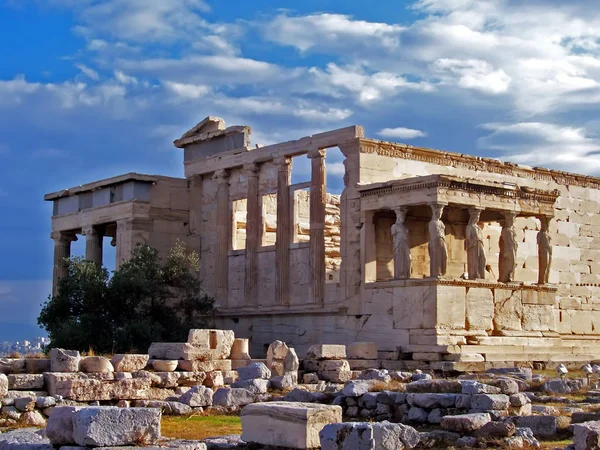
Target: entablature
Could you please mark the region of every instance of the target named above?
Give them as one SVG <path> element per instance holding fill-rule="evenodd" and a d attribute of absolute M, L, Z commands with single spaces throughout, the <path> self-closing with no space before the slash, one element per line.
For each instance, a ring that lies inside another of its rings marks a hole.
<path fill-rule="evenodd" d="M 559 190 L 542 190 L 517 185 L 513 183 L 500 183 L 446 175 L 429 175 L 366 185 L 357 187 L 361 198 L 361 209 L 364 211 L 386 209 L 392 209 L 399 206 L 413 206 L 436 203 L 461 207 L 497 211 L 512 211 L 524 216 L 554 216 L 554 205 L 559 195 Z"/>

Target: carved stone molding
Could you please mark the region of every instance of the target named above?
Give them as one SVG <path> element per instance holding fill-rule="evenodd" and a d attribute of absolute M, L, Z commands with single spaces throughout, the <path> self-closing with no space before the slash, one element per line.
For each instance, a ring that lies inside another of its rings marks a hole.
<path fill-rule="evenodd" d="M 443 166 L 458 167 L 466 169 L 510 176 L 516 176 L 549 183 L 554 182 L 560 185 L 569 186 L 576 186 L 600 189 L 600 179 L 595 177 L 580 175 L 543 168 L 526 168 L 513 163 L 500 161 L 493 159 L 418 147 L 403 144 L 399 144 L 368 139 L 360 139 L 360 153 L 370 153 L 390 157 L 425 162 Z"/>

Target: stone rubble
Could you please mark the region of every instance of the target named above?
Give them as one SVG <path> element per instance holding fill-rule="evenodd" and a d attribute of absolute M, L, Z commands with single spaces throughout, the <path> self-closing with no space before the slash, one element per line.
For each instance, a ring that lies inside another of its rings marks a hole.
<path fill-rule="evenodd" d="M 234 338 L 232 333 L 214 333 L 210 330 L 195 330 L 186 343 L 199 349 L 208 359 L 177 360 L 173 371 L 155 371 L 153 361 L 149 355 L 115 355 L 111 360 L 101 357 L 82 357 L 76 352 L 58 350 L 44 363 L 33 364 L 3 360 L 1 366 L 8 374 L 0 374 L 0 427 L 18 423 L 47 429 L 47 435 L 58 442 L 65 438 L 64 446 L 75 444 L 72 437 L 59 437 L 71 428 L 72 418 L 80 410 L 94 405 L 102 410 L 121 411 L 154 410 L 164 415 L 191 415 L 213 410 L 218 411 L 254 411 L 244 422 L 256 424 L 264 405 L 281 405 L 282 416 L 266 421 L 282 429 L 293 429 L 297 411 L 328 406 L 338 408 L 341 415 L 320 435 L 322 448 L 377 448 L 378 439 L 388 443 L 386 448 L 476 445 L 498 441 L 510 448 L 523 448 L 539 441 L 574 436 L 576 450 L 596 438 L 600 413 L 588 407 L 600 403 L 600 395 L 586 378 L 550 378 L 533 374 L 524 369 L 500 370 L 477 375 L 465 374 L 455 378 L 438 378 L 438 374 L 367 367 L 353 371 L 348 363 L 352 361 L 376 361 L 377 350 L 373 343 L 361 342 L 350 345 L 314 345 L 307 353 L 307 358 L 299 361 L 294 351 L 281 341 L 272 342 L 265 360 L 247 359 L 247 341 Z M 574 391 L 587 393 L 587 400 L 577 402 L 563 396 Z M 102 434 L 88 427 L 86 433 L 97 443 L 107 443 Z M 403 430 L 413 436 L 410 444 L 401 440 L 396 430 Z M 319 431 L 301 434 L 306 441 L 317 442 Z M 53 355 L 56 367 L 62 364 L 69 372 L 51 372 Z M 26 367 L 49 369 L 42 373 L 28 373 Z M 14 439 L 21 440 L 28 435 L 35 441 L 40 435 L 23 433 Z M 121 412 L 102 412 L 98 417 L 120 416 Z M 256 441 L 261 438 L 247 431 L 245 437 Z M 307 416 L 300 422 L 312 429 Z M 233 361 L 245 362 L 233 371 Z M 191 450 L 198 443 L 183 443 Z M 270 417 L 274 410 L 267 408 L 265 414 Z M 207 370 L 182 370 L 183 367 Z M 79 364 L 73 373 L 75 359 Z M 237 344 L 236 359 L 232 355 Z M 45 440 L 38 445 L 50 445 Z M 223 356 L 228 347 L 231 353 Z M 119 441 L 113 436 L 111 442 Z"/>

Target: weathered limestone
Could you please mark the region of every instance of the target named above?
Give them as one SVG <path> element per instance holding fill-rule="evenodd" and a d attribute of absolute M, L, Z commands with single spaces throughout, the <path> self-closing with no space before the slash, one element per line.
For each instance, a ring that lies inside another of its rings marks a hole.
<path fill-rule="evenodd" d="M 188 335 L 188 343 L 198 348 L 211 350 L 210 354 L 212 359 L 225 359 L 229 357 L 235 339 L 234 332 L 229 330 L 209 330 L 191 329 Z"/>
<path fill-rule="evenodd" d="M 25 371 L 26 361 L 25 359 L 17 358 L 0 358 L 0 374 L 4 374 L 21 373 Z"/>
<path fill-rule="evenodd" d="M 41 390 L 44 386 L 44 376 L 41 374 L 8 374 L 8 387 L 12 390 Z M 0 373 L 0 385 L 2 385 L 2 376 Z M 2 397 L 2 390 L 0 386 L 0 397 Z"/>
<path fill-rule="evenodd" d="M 241 412 L 242 426 L 242 441 L 266 445 L 303 449 L 320 448 L 319 434 L 325 425 L 342 421 L 342 407 L 307 403 L 271 402 L 269 403 L 256 403 L 244 407 Z"/>
<path fill-rule="evenodd" d="M 444 416 L 441 420 L 441 427 L 446 430 L 453 431 L 460 433 L 469 433 L 477 430 L 483 427 L 487 423 L 491 421 L 490 413 L 473 413 L 472 414 L 452 415 Z"/>
<path fill-rule="evenodd" d="M 74 350 L 65 350 L 56 348 L 52 348 L 50 352 L 51 366 L 51 372 L 78 372 L 81 358 L 79 352 Z"/>
<path fill-rule="evenodd" d="M 116 372 L 136 372 L 142 370 L 148 365 L 149 355 L 145 354 L 115 354 L 111 360 L 111 362 Z"/>
<path fill-rule="evenodd" d="M 69 443 L 84 446 L 113 446 L 136 445 L 141 443 L 150 444 L 157 442 L 160 437 L 160 421 L 161 415 L 160 410 L 151 408 L 86 407 L 75 411 L 71 416 L 73 432 Z M 49 422 L 54 420 L 51 414 Z M 57 444 L 50 437 L 52 443 Z"/>
<path fill-rule="evenodd" d="M 177 368 L 179 364 L 179 360 L 153 360 L 152 362 L 152 366 L 156 372 L 174 372 Z"/>
<path fill-rule="evenodd" d="M 179 401 L 191 407 L 203 407 L 212 405 L 213 393 L 212 389 L 201 386 L 194 386 L 186 392 L 180 397 Z"/>
<path fill-rule="evenodd" d="M 79 371 L 87 373 L 110 373 L 114 372 L 114 368 L 110 361 L 106 358 L 101 356 L 90 356 L 80 359 Z"/>
<path fill-rule="evenodd" d="M 235 338 L 231 349 L 230 358 L 232 360 L 247 360 L 251 359 L 249 352 L 249 340 L 242 338 Z"/>
<path fill-rule="evenodd" d="M 308 349 L 307 354 L 307 358 L 318 359 L 330 359 L 334 360 L 339 359 L 346 359 L 346 348 L 344 345 L 322 344 L 315 344 Z"/>
<path fill-rule="evenodd" d="M 258 363 L 253 363 L 245 367 L 241 367 L 237 369 L 239 376 L 240 380 L 264 379 L 267 380 L 271 377 L 271 372 L 264 363 L 256 362 Z"/>
<path fill-rule="evenodd" d="M 600 448 L 600 421 L 590 421 L 582 423 L 573 424 L 573 434 L 574 450 L 586 450 Z"/>

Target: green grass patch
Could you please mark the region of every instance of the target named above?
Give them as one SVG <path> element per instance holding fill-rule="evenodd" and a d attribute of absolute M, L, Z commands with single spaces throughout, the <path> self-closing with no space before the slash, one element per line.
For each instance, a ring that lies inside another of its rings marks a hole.
<path fill-rule="evenodd" d="M 196 440 L 204 439 L 208 437 L 214 437 L 232 434 L 241 434 L 241 420 L 239 416 L 231 415 L 193 415 L 188 417 L 168 416 L 163 416 L 161 424 L 161 431 L 163 436 L 173 438 Z"/>

